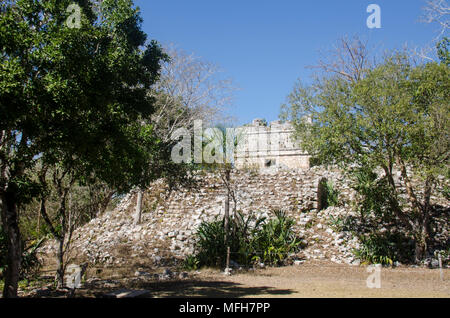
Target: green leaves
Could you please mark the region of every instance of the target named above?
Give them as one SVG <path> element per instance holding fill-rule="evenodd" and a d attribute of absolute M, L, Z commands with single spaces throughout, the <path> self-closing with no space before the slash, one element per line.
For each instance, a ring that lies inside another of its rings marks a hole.
<path fill-rule="evenodd" d="M 220 221 L 205 222 L 201 224 L 196 233 L 196 254 L 186 260 L 186 264 L 195 264 L 196 268 L 203 266 L 212 266 L 219 267 L 225 265 L 228 245 L 230 247 L 231 255 L 231 259 L 239 264 L 247 266 L 256 261 L 275 266 L 280 265 L 283 260 L 287 258 L 289 253 L 296 252 L 301 242 L 296 236 L 293 230 L 294 221 L 286 216 L 282 211 L 274 211 L 274 218 L 269 220 L 262 217 L 257 217 L 252 214 L 245 216 L 239 212 L 234 218 L 230 218 L 229 225 L 231 234 L 226 245 L 225 242 L 225 235 L 224 220 Z"/>
<path fill-rule="evenodd" d="M 154 101 L 147 96 L 147 89 L 158 79 L 160 60 L 165 58 L 158 44 L 153 41 L 145 47 L 146 36 L 141 29 L 142 20 L 137 9 L 132 7 L 132 1 L 103 1 L 98 12 L 94 12 L 91 1 L 83 0 L 75 1 L 82 9 L 82 28 L 68 28 L 65 22 L 69 14 L 66 9 L 74 1 L 39 1 L 23 0 L 4 5 L 0 23 L 2 54 L 0 62 L 0 118 L 1 129 L 20 131 L 27 136 L 30 148 L 47 163 L 61 162 L 74 168 L 81 174 L 97 173 L 104 180 L 124 190 L 138 184 L 144 184 L 144 170 L 148 170 L 152 163 L 159 155 L 159 147 L 163 147 L 149 127 L 142 127 L 135 122 L 139 119 L 150 122 Z M 152 179 L 158 175 L 151 172 Z"/>
<path fill-rule="evenodd" d="M 312 161 L 321 164 L 336 164 L 351 174 L 355 170 L 360 170 L 357 191 L 364 198 L 360 204 L 359 209 L 362 214 L 375 213 L 379 218 L 400 221 L 416 239 L 418 255 L 417 260 L 424 255 L 429 237 L 427 230 L 430 221 L 429 214 L 432 208 L 431 198 L 439 184 L 447 184 L 450 164 L 450 69 L 446 63 L 430 63 L 419 65 L 414 65 L 406 55 L 394 53 L 369 69 L 364 69 L 363 75 L 357 80 L 349 80 L 342 77 L 327 74 L 316 81 L 313 86 L 307 88 L 299 83 L 289 97 L 289 106 L 282 106 L 284 118 L 294 121 L 297 136 L 303 148 L 313 156 Z M 379 169 L 385 174 L 379 178 L 370 174 Z M 441 55 L 445 59 L 446 44 L 442 42 Z M 303 120 L 304 115 L 311 117 L 312 123 Z M 406 196 L 401 190 L 406 190 Z"/>

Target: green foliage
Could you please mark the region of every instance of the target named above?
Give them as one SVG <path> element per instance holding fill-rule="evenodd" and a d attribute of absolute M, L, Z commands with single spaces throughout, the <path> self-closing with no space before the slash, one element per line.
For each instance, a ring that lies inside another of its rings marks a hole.
<path fill-rule="evenodd" d="M 0 61 L 0 113 L 5 115 L 0 117 L 0 126 L 7 135 L 3 140 L 19 151 L 1 154 L 12 163 L 10 185 L 14 185 L 19 176 L 26 179 L 27 175 L 14 168 L 28 168 L 34 165 L 38 156 L 48 165 L 59 164 L 77 172 L 79 178 L 89 176 L 94 172 L 99 179 L 124 192 L 137 185 L 144 185 L 165 172 L 161 164 L 169 158 L 168 153 L 153 132 L 150 122 L 154 101 L 148 94 L 148 90 L 158 78 L 160 61 L 168 59 L 155 41 L 147 42 L 145 33 L 141 29 L 142 19 L 131 1 L 101 1 L 98 12 L 94 11 L 90 1 L 76 1 L 82 7 L 81 28 L 69 28 L 65 22 L 68 17 L 67 8 L 73 1 L 43 1 L 25 0 L 2 4 L 2 18 L 0 22 L 0 42 L 3 46 Z"/>
<path fill-rule="evenodd" d="M 437 51 L 439 59 L 441 62 L 448 66 L 450 66 L 450 52 L 449 48 L 450 44 L 450 40 L 448 37 L 444 37 L 437 45 Z"/>
<path fill-rule="evenodd" d="M 333 183 L 330 181 L 329 181 L 326 183 L 327 203 L 328 206 L 337 206 L 339 202 L 339 192 L 336 188 L 335 190 Z"/>
<path fill-rule="evenodd" d="M 394 261 L 391 256 L 391 252 L 389 242 L 384 241 L 378 237 L 368 237 L 370 238 L 365 238 L 361 241 L 362 247 L 359 249 L 355 250 L 355 256 L 359 258 L 365 264 L 375 264 L 392 265 Z"/>
<path fill-rule="evenodd" d="M 22 254 L 22 259 L 20 271 L 20 279 L 27 279 L 34 278 L 38 272 L 41 267 L 41 264 L 37 256 L 37 249 L 41 246 L 45 239 L 43 239 L 33 242 L 29 246 L 25 248 Z M 0 280 L 7 265 L 7 239 L 6 234 L 3 229 L 3 227 L 0 227 Z M 22 243 L 24 246 L 25 242 Z"/>
<path fill-rule="evenodd" d="M 197 239 L 196 244 L 196 254 L 188 257 L 185 261 L 185 266 L 194 269 L 204 266 L 219 267 L 225 266 L 228 246 L 230 247 L 231 259 L 236 262 L 244 266 L 248 266 L 255 262 L 263 262 L 269 265 L 280 265 L 287 256 L 298 249 L 300 242 L 296 237 L 293 231 L 294 221 L 286 216 L 282 211 L 274 211 L 275 218 L 267 221 L 265 218 L 259 218 L 253 215 L 245 217 L 242 213 L 237 213 L 236 218 L 230 219 L 229 226 L 229 233 L 231 233 L 226 245 L 225 236 L 224 220 L 202 223 L 198 229 L 196 235 Z"/>
<path fill-rule="evenodd" d="M 430 218 L 424 216 L 430 213 L 431 204 L 430 199 L 444 179 L 439 176 L 448 176 L 450 167 L 448 154 L 450 149 L 450 69 L 446 63 L 429 63 L 415 66 L 404 54 L 395 53 L 370 67 L 358 70 L 357 76 L 350 78 L 340 73 L 326 72 L 324 76 L 319 75 L 312 86 L 297 84 L 288 99 L 290 105 L 283 105 L 282 117 L 294 122 L 296 134 L 304 149 L 314 157 L 316 161 L 326 164 L 337 165 L 350 175 L 356 170 L 369 169 L 356 177 L 360 179 L 357 191 L 364 197 L 360 211 L 363 216 L 373 213 L 381 220 L 402 224 L 402 229 L 413 235 L 416 243 L 416 261 L 425 258 L 429 233 L 423 229 L 429 227 Z M 357 54 L 367 54 L 357 48 L 350 48 L 347 53 L 350 60 Z M 372 174 L 377 168 L 385 174 L 379 177 Z M 381 224 L 374 221 L 369 225 L 381 229 Z M 343 69 L 351 70 L 353 65 L 343 65 Z M 401 189 L 409 188 L 405 196 Z M 398 179 L 397 171 L 401 172 L 402 178 Z M 305 115 L 312 120 L 305 120 Z"/>
<path fill-rule="evenodd" d="M 407 240 L 403 235 L 398 233 L 394 234 L 390 233 L 372 233 L 365 236 L 359 236 L 361 247 L 353 251 L 356 257 L 366 264 L 374 264 L 393 265 L 394 262 L 406 259 L 411 259 L 413 250 L 411 246 L 407 244 Z"/>
<path fill-rule="evenodd" d="M 353 179 L 353 188 L 357 193 L 356 209 L 359 212 L 357 217 L 349 217 L 341 218 L 337 224 L 340 229 L 352 232 L 354 236 L 358 237 L 362 247 L 354 251 L 355 256 L 366 263 L 392 265 L 394 261 L 410 262 L 413 256 L 414 248 L 411 244 L 410 233 L 397 218 L 393 210 L 392 203 L 400 202 L 392 198 L 393 194 L 385 177 L 380 177 L 367 166 L 365 167 L 353 169 L 352 173 Z"/>
<path fill-rule="evenodd" d="M 274 212 L 275 218 L 262 225 L 262 229 L 256 233 L 254 244 L 257 255 L 252 259 L 271 265 L 280 265 L 289 253 L 296 252 L 301 242 L 297 238 L 293 230 L 293 227 L 295 223 L 293 219 L 288 218 L 283 211 L 278 210 Z"/>
<path fill-rule="evenodd" d="M 135 187 L 144 187 L 156 179 L 168 176 L 173 181 L 184 172 L 184 168 L 170 162 L 171 143 L 162 142 L 155 133 L 152 121 L 155 101 L 149 92 L 159 77 L 160 64 L 168 58 L 155 41 L 147 41 L 147 36 L 142 30 L 142 19 L 132 0 L 114 0 L 96 1 L 99 10 L 95 10 L 91 1 L 83 0 L 75 1 L 81 8 L 81 27 L 71 28 L 66 22 L 70 14 L 66 10 L 74 1 L 21 0 L 0 2 L 0 39 L 1 46 L 0 61 L 0 165 L 5 172 L 0 175 L 0 188 L 1 200 L 11 208 L 4 217 L 12 218 L 3 225 L 17 224 L 17 206 L 47 197 L 49 190 L 46 185 L 33 179 L 34 169 L 41 163 L 42 167 L 59 169 L 73 181 L 86 182 L 93 176 L 119 192 L 126 192 Z M 53 234 L 64 232 L 64 204 L 61 204 L 54 229 L 49 225 Z M 15 250 L 7 255 L 19 259 L 19 243 L 15 239 L 12 245 Z M 65 198 L 65 191 L 59 191 L 58 203 L 64 203 Z M 6 290 L 14 295 L 17 286 L 9 286 Z M 12 228 L 17 233 L 12 237 L 20 237 L 18 228 Z M 15 285 L 17 277 L 10 280 Z"/>
<path fill-rule="evenodd" d="M 37 256 L 37 249 L 42 245 L 46 238 L 44 237 L 39 240 L 34 242 L 24 250 L 22 257 L 21 269 L 20 278 L 23 279 L 28 279 L 35 278 L 38 274 L 40 269 L 42 265 Z"/>
<path fill-rule="evenodd" d="M 331 206 L 337 206 L 339 203 L 339 192 L 336 188 L 335 190 L 333 183 L 325 178 L 324 178 L 320 180 L 318 187 L 318 208 L 319 210 L 323 210 Z"/>
<path fill-rule="evenodd" d="M 189 255 L 184 261 L 183 264 L 183 268 L 190 271 L 199 269 L 200 262 L 198 258 L 197 257 L 193 255 Z"/>
<path fill-rule="evenodd" d="M 225 245 L 225 237 L 224 220 L 220 221 L 204 222 L 200 225 L 196 233 L 196 248 L 198 251 L 197 257 L 198 263 L 202 266 L 209 266 L 218 267 L 223 266 L 225 259 L 227 251 L 227 247 Z"/>
<path fill-rule="evenodd" d="M 373 170 L 366 166 L 361 168 L 357 168 L 352 171 L 353 183 L 353 188 L 357 193 L 359 197 L 358 206 L 359 213 L 363 217 L 367 216 L 373 213 L 378 217 L 383 218 L 389 218 L 392 214 L 392 210 L 390 205 L 390 201 L 392 194 L 385 178 L 379 178 L 377 174 L 372 171 Z"/>
<path fill-rule="evenodd" d="M 336 232 L 340 232 L 344 231 L 345 227 L 345 218 L 341 217 L 335 217 L 331 215 L 330 214 L 328 223 L 331 228 Z"/>

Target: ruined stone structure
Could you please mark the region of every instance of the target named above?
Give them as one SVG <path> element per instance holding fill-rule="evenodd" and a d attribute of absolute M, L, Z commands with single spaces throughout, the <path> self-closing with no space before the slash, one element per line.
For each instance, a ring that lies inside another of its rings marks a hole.
<path fill-rule="evenodd" d="M 202 222 L 220 219 L 224 214 L 224 202 L 226 198 L 226 188 L 218 174 L 202 172 L 198 176 L 198 187 L 190 189 L 178 189 L 171 191 L 162 179 L 154 183 L 144 192 L 142 224 L 135 225 L 133 218 L 137 196 L 136 192 L 130 192 L 114 210 L 107 212 L 77 230 L 73 235 L 72 256 L 80 264 L 86 261 L 90 264 L 115 267 L 133 264 L 152 263 L 156 266 L 164 266 L 172 262 L 181 262 L 194 252 L 195 242 L 194 234 Z M 332 219 L 357 215 L 353 205 L 355 194 L 348 181 L 339 170 L 313 167 L 306 170 L 279 170 L 275 172 L 247 170 L 233 170 L 231 174 L 232 189 L 235 199 L 230 204 L 231 209 L 238 211 L 247 216 L 253 214 L 262 217 L 271 218 L 273 209 L 283 209 L 295 222 L 295 231 L 306 246 L 294 258 L 307 260 L 312 259 L 327 259 L 334 263 L 359 264 L 359 260 L 354 255 L 353 250 L 359 247 L 360 242 L 351 232 L 333 225 Z M 320 184 L 325 177 L 339 192 L 339 206 L 320 209 Z M 444 242 L 448 240 L 450 227 L 447 215 L 443 212 L 436 221 L 438 225 L 434 230 L 434 240 Z M 58 246 L 54 241 L 40 250 L 44 257 L 53 259 Z M 433 202 L 446 206 L 445 199 L 432 197 Z"/>
<path fill-rule="evenodd" d="M 293 139 L 294 128 L 290 122 L 273 121 L 269 126 L 261 119 L 255 119 L 252 124 L 242 127 L 239 132 L 238 137 L 239 141 L 236 153 L 235 165 L 237 169 L 241 169 L 249 167 L 257 168 L 261 170 L 295 169 L 304 170 L 309 168 L 309 157 L 307 153 L 301 149 L 298 143 Z"/>

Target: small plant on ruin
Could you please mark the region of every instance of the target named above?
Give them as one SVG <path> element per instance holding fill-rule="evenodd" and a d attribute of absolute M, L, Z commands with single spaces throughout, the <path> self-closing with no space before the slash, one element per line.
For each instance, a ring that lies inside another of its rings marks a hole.
<path fill-rule="evenodd" d="M 375 264 L 392 265 L 394 261 L 392 253 L 392 249 L 390 247 L 390 243 L 378 236 L 369 236 L 369 237 L 361 239 L 361 244 L 362 246 L 354 251 L 355 256 L 362 261 L 363 264 Z"/>
<path fill-rule="evenodd" d="M 330 181 L 329 180 L 326 184 L 326 188 L 327 196 L 326 195 L 327 201 L 327 206 L 337 206 L 339 203 L 339 192 L 336 188 L 335 190 L 334 184 Z"/>
<path fill-rule="evenodd" d="M 296 252 L 301 242 L 297 237 L 293 229 L 295 221 L 287 216 L 285 212 L 278 210 L 274 212 L 275 218 L 270 220 L 262 226 L 262 230 L 257 235 L 255 242 L 255 249 L 257 254 L 253 259 L 257 261 L 261 261 L 266 264 L 275 265 L 280 265 L 287 256 L 291 253 Z"/>
<path fill-rule="evenodd" d="M 343 217 L 338 216 L 334 217 L 335 216 L 331 215 L 329 217 L 329 225 L 335 232 L 339 232 L 343 231 L 344 227 L 345 227 L 344 223 L 345 221 Z"/>
<path fill-rule="evenodd" d="M 203 222 L 199 227 L 196 233 L 196 248 L 198 252 L 195 257 L 196 257 L 200 266 L 211 266 L 213 267 L 222 266 L 225 258 L 226 252 L 226 248 L 224 242 L 225 233 L 224 228 L 224 220 L 216 220 L 211 222 Z"/>
<path fill-rule="evenodd" d="M 374 264 L 393 265 L 395 261 L 407 262 L 413 258 L 413 249 L 412 242 L 408 241 L 406 237 L 402 234 L 397 232 L 392 233 L 388 232 L 384 233 L 375 232 L 365 235 L 358 235 L 359 241 L 361 242 L 359 248 L 354 250 L 354 255 L 365 264 Z"/>
<path fill-rule="evenodd" d="M 199 269 L 199 265 L 200 263 L 198 258 L 194 255 L 190 255 L 184 260 L 183 267 L 186 270 L 195 270 Z"/>

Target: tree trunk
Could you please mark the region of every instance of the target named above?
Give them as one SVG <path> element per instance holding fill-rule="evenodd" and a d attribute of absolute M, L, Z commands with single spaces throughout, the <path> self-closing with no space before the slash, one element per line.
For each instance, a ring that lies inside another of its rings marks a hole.
<path fill-rule="evenodd" d="M 6 192 L 2 194 L 1 198 L 2 206 L 2 221 L 7 239 L 7 246 L 8 250 L 6 271 L 4 277 L 4 281 L 3 298 L 16 298 L 17 296 L 18 285 L 20 273 L 20 267 L 22 254 L 22 250 L 20 232 L 18 222 L 17 204 L 15 198 L 15 194 Z"/>
<path fill-rule="evenodd" d="M 64 245 L 64 239 L 58 238 L 57 240 L 58 244 L 57 259 L 57 272 L 56 276 L 57 284 L 57 288 L 63 288 L 64 286 L 64 274 L 65 270 L 64 259 L 64 249 L 63 251 Z"/>
<path fill-rule="evenodd" d="M 230 199 L 229 192 L 227 189 L 227 192 L 224 204 L 224 220 L 225 238 L 225 243 L 229 242 L 228 241 L 229 233 L 229 213 Z"/>
<path fill-rule="evenodd" d="M 141 189 L 140 188 L 137 195 L 137 199 L 135 212 L 134 221 L 134 225 L 140 224 L 141 223 L 142 213 L 142 208 L 143 194 L 143 190 Z"/>
<path fill-rule="evenodd" d="M 424 216 L 421 223 L 420 227 L 418 230 L 418 234 L 415 239 L 415 263 L 419 263 L 425 259 L 428 248 L 429 236 L 430 236 L 429 229 L 429 213 L 428 211 L 424 211 Z"/>
<path fill-rule="evenodd" d="M 229 234 L 229 225 L 230 197 L 230 171 L 226 169 L 225 173 L 226 187 L 226 196 L 224 204 L 224 218 L 225 238 L 225 244 L 229 243 L 228 242 Z"/>

